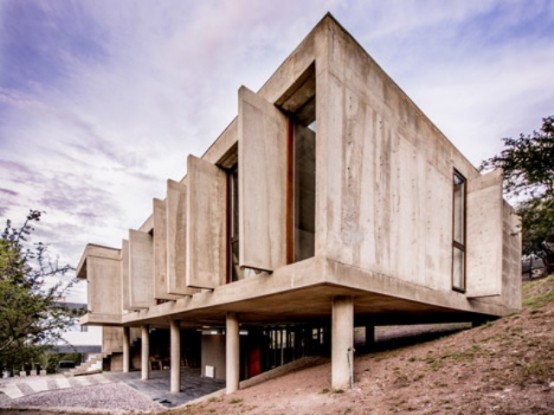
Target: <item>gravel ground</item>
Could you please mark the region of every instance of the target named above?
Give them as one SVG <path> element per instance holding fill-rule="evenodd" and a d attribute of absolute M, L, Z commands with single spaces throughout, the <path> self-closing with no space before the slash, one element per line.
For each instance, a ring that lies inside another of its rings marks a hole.
<path fill-rule="evenodd" d="M 76 408 L 99 409 L 106 413 L 155 413 L 164 410 L 164 407 L 152 401 L 124 383 L 112 383 L 110 384 L 105 384 L 50 391 L 35 394 L 12 400 L 10 399 L 0 399 L 0 409 L 0 413 L 6 413 L 1 408 L 23 408 L 38 407 L 51 409 L 54 408 Z"/>

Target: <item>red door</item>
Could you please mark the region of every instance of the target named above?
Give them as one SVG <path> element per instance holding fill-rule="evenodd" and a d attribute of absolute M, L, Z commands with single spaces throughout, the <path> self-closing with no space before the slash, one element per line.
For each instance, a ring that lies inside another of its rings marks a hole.
<path fill-rule="evenodd" d="M 248 377 L 248 379 L 261 373 L 261 350 L 259 346 L 252 348 L 249 352 Z"/>

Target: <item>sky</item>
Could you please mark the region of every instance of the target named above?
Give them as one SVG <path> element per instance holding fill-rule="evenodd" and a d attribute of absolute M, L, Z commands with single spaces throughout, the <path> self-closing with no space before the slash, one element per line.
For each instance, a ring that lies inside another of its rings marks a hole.
<path fill-rule="evenodd" d="M 242 84 L 256 91 L 329 10 L 433 122 L 475 165 L 502 150 L 502 139 L 539 129 L 543 117 L 554 114 L 554 1 L 470 0 L 367 1 L 343 0 L 175 0 L 143 1 L 117 0 L 0 0 L 0 222 L 9 218 L 19 225 L 30 208 L 46 212 L 33 237 L 49 245 L 50 256 L 76 266 L 87 242 L 119 247 L 129 228 L 138 228 L 152 211 L 152 197 L 164 198 L 167 177 L 178 181 L 185 175 L 187 154 L 201 156 L 237 113 L 237 91 Z M 84 301 L 85 284 L 77 284 L 71 296 Z"/>

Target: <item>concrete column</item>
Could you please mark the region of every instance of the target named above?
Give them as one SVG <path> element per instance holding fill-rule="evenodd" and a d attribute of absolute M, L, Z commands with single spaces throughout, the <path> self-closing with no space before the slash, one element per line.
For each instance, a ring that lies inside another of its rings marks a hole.
<path fill-rule="evenodd" d="M 123 326 L 123 372 L 127 374 L 130 370 L 130 327 L 125 326 L 124 328 Z"/>
<path fill-rule="evenodd" d="M 149 325 L 142 325 L 141 328 L 141 380 L 148 380 L 150 375 L 149 352 Z"/>
<path fill-rule="evenodd" d="M 337 389 L 345 389 L 350 387 L 352 377 L 353 380 L 353 340 L 354 314 L 353 299 L 350 297 L 334 297 L 332 305 L 332 324 L 331 333 L 332 339 L 331 343 L 332 349 L 332 377 L 332 388 Z"/>
<path fill-rule="evenodd" d="M 229 394 L 239 390 L 240 363 L 239 344 L 239 325 L 236 313 L 228 313 L 226 317 L 226 393 Z"/>
<path fill-rule="evenodd" d="M 170 393 L 176 393 L 180 392 L 180 362 L 181 358 L 180 333 L 180 324 L 179 320 L 171 320 L 170 323 Z"/>
<path fill-rule="evenodd" d="M 365 345 L 366 347 L 370 347 L 374 345 L 375 343 L 375 326 L 373 325 L 366 325 L 365 328 Z"/>

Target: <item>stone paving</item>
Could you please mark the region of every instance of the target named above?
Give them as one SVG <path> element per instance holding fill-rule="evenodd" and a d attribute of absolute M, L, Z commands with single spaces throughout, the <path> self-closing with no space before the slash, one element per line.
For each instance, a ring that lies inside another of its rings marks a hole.
<path fill-rule="evenodd" d="M 10 398 L 15 399 L 25 396 L 41 392 L 52 390 L 65 389 L 73 387 L 85 386 L 99 384 L 109 383 L 113 381 L 102 374 L 97 374 L 84 377 L 67 378 L 61 375 L 57 375 L 45 377 L 32 377 L 12 378 L 9 382 L 5 381 L 0 383 L 0 391 Z"/>
<path fill-rule="evenodd" d="M 200 369 L 181 368 L 181 389 L 180 393 L 169 393 L 170 387 L 169 371 L 152 371 L 148 381 L 141 381 L 141 371 L 135 371 L 127 373 L 114 372 L 104 374 L 116 381 L 123 382 L 147 396 L 154 401 L 159 403 L 167 407 L 173 407 L 212 393 L 218 390 L 225 388 L 225 381 L 202 377 L 200 375 Z"/>
<path fill-rule="evenodd" d="M 61 375 L 51 375 L 47 377 L 29 377 L 5 379 L 0 379 L 0 392 L 15 403 L 20 398 L 39 393 L 46 393 L 63 389 L 75 388 L 112 383 L 124 383 L 131 387 L 147 398 L 166 407 L 174 407 L 225 388 L 225 381 L 201 377 L 199 369 L 182 368 L 181 373 L 181 391 L 177 393 L 170 393 L 169 371 L 152 371 L 149 381 L 141 381 L 141 371 L 135 371 L 128 373 L 112 372 L 67 378 Z"/>

